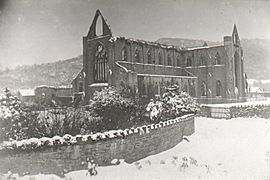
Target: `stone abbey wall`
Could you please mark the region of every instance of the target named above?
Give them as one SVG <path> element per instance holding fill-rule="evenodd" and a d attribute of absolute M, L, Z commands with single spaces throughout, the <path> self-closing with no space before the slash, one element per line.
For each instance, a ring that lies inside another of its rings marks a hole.
<path fill-rule="evenodd" d="M 0 150 L 0 173 L 6 173 L 10 169 L 12 172 L 21 174 L 27 172 L 31 174 L 43 173 L 46 174 L 56 174 L 60 175 L 63 170 L 72 171 L 77 170 L 86 169 L 86 165 L 81 163 L 86 161 L 87 156 L 88 157 L 95 160 L 99 166 L 103 166 L 110 165 L 111 160 L 116 159 L 125 159 L 126 162 L 131 163 L 151 155 L 153 155 L 169 149 L 175 146 L 182 141 L 183 136 L 188 136 L 194 133 L 194 115 L 187 115 L 179 118 L 154 125 L 148 127 L 142 131 L 142 127 L 140 130 L 122 137 L 107 138 L 92 142 L 79 142 L 74 145 L 68 145 L 54 146 L 28 150 Z"/>

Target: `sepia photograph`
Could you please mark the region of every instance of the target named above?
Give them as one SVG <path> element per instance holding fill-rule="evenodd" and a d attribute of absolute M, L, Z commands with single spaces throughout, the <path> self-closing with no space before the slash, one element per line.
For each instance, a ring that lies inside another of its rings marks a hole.
<path fill-rule="evenodd" d="M 0 180 L 168 180 L 270 180 L 270 0 L 31 0 L 0 0 Z"/>

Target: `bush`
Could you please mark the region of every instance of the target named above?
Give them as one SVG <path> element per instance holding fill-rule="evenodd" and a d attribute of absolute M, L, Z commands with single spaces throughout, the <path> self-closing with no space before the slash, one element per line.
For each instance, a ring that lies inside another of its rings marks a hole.
<path fill-rule="evenodd" d="M 134 125 L 135 118 L 138 114 L 139 106 L 137 102 L 135 100 L 128 97 L 124 95 L 119 92 L 114 88 L 110 87 L 110 88 L 103 89 L 103 90 L 99 92 L 95 92 L 93 97 L 90 101 L 89 107 L 90 109 L 91 115 L 96 118 L 99 119 L 99 127 L 101 131 L 104 130 L 118 129 L 121 128 L 123 129 L 130 126 Z"/>
<path fill-rule="evenodd" d="M 43 112 L 40 112 L 40 116 L 38 118 L 38 122 L 39 129 L 41 129 L 40 133 L 47 137 L 52 137 L 56 135 L 61 136 L 65 135 L 66 134 L 76 135 L 82 133 L 82 129 L 88 120 L 89 120 L 90 114 L 89 112 L 81 108 L 57 108 L 53 109 L 50 109 Z"/>
<path fill-rule="evenodd" d="M 199 110 L 199 106 L 198 105 L 193 99 L 190 95 L 185 92 L 181 92 L 177 86 L 172 86 L 167 88 L 165 93 L 161 96 L 163 97 L 157 99 L 156 101 L 152 100 L 151 101 L 148 105 L 146 109 L 150 114 L 150 119 L 154 121 L 166 120 L 169 119 L 178 117 L 186 114 L 195 113 Z"/>
<path fill-rule="evenodd" d="M 10 139 L 19 140 L 25 138 L 33 137 L 33 134 L 38 134 L 39 130 L 37 129 L 38 127 L 38 122 L 36 121 L 38 114 L 34 112 L 27 112 L 23 111 L 23 105 L 19 100 L 18 98 L 12 95 L 8 89 L 6 89 L 4 94 L 1 96 L 0 101 L 0 139 L 1 141 Z"/>

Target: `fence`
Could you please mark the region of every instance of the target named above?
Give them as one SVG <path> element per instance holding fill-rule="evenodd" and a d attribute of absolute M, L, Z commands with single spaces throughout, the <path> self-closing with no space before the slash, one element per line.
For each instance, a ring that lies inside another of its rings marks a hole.
<path fill-rule="evenodd" d="M 209 98 L 207 97 L 196 97 L 198 98 L 193 98 L 200 104 L 216 104 L 231 103 L 238 103 L 250 101 L 249 98 L 245 97 L 242 97 L 231 99 L 220 97 Z"/>
<path fill-rule="evenodd" d="M 206 117 L 219 118 L 223 118 L 227 119 L 231 118 L 230 108 L 226 107 L 217 107 L 205 106 L 201 106 L 201 110 L 200 115 Z"/>

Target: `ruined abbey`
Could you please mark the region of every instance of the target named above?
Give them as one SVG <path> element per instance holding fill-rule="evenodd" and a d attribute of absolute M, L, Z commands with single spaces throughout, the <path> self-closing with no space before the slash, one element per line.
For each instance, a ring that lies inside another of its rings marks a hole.
<path fill-rule="evenodd" d="M 223 44 L 212 46 L 205 44 L 201 47 L 187 48 L 181 48 L 148 41 L 131 39 L 123 37 L 115 37 L 106 21 L 99 10 L 97 10 L 87 35 L 83 39 L 83 68 L 76 78 L 72 82 L 74 94 L 82 93 L 84 100 L 88 100 L 93 95 L 94 91 L 111 86 L 118 88 L 127 88 L 140 97 L 153 97 L 156 95 L 160 95 L 164 92 L 164 88 L 175 83 L 181 90 L 185 91 L 203 103 L 234 102 L 238 101 L 246 96 L 246 76 L 244 72 L 243 61 L 243 52 L 236 26 L 234 24 L 232 35 L 223 37 Z M 96 33 L 97 20 L 101 21 L 102 29 L 101 35 Z"/>

